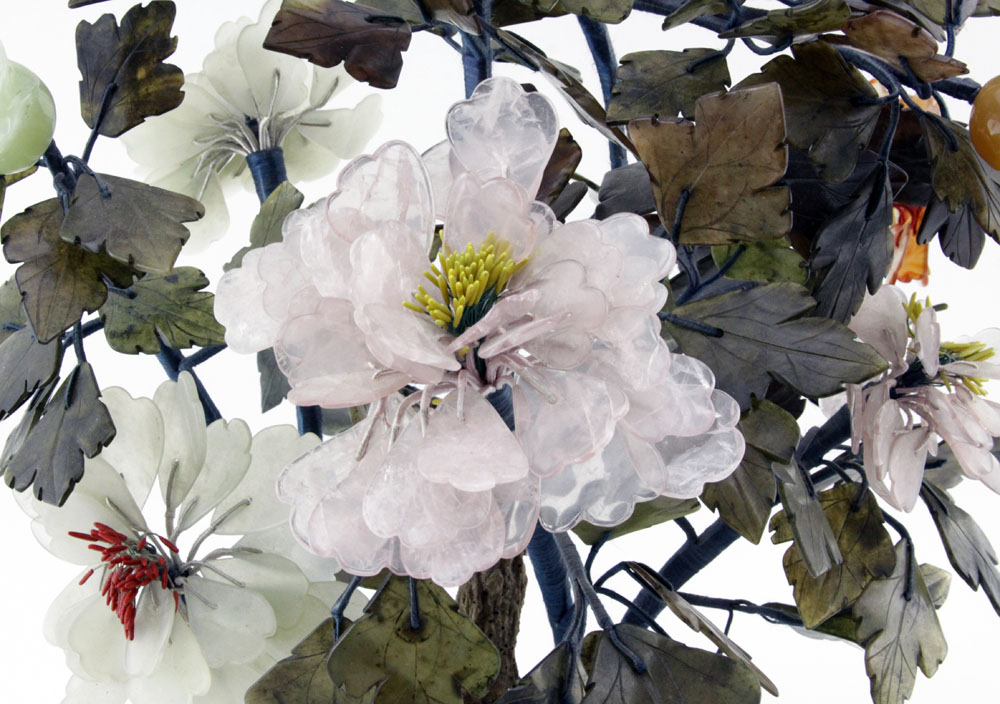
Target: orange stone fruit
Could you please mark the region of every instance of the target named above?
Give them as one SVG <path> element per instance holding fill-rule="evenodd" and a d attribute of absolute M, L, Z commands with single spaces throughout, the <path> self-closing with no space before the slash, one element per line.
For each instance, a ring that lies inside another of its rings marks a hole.
<path fill-rule="evenodd" d="M 996 76 L 983 85 L 974 101 L 970 119 L 969 128 L 972 142 L 978 154 L 995 169 L 1000 170 L 1000 76 Z"/>

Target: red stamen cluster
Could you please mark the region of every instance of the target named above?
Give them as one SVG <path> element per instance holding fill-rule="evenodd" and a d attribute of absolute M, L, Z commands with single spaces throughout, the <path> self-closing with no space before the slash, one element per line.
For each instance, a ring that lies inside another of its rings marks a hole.
<path fill-rule="evenodd" d="M 89 549 L 101 553 L 101 561 L 108 566 L 102 590 L 108 604 L 123 625 L 127 639 L 134 640 L 136 603 L 140 589 L 155 582 L 159 583 L 163 590 L 170 589 L 167 558 L 149 544 L 145 536 L 135 544 L 125 535 L 102 523 L 95 522 L 95 528 L 88 533 L 70 531 L 69 536 L 90 542 Z M 163 544 L 171 551 L 178 552 L 177 548 L 167 539 L 159 537 Z M 91 568 L 78 583 L 83 584 L 95 573 Z M 179 594 L 173 591 L 176 610 Z"/>

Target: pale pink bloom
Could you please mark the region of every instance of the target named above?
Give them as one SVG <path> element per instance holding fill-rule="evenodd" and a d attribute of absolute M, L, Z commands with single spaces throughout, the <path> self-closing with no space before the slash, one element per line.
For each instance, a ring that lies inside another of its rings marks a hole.
<path fill-rule="evenodd" d="M 422 157 L 405 143 L 391 142 L 346 166 L 331 197 L 285 219 L 283 241 L 252 252 L 220 281 L 215 308 L 232 348 L 247 354 L 271 346 L 292 387 L 290 401 L 332 407 L 372 404 L 367 421 L 328 441 L 287 469 L 278 483 L 281 499 L 293 504 L 292 531 L 318 554 L 336 556 L 351 573 L 372 574 L 384 568 L 453 585 L 526 547 L 537 518 L 547 530 L 565 531 L 581 520 L 609 526 L 627 519 L 636 503 L 661 495 L 697 497 L 704 483 L 726 477 L 742 458 L 744 440 L 735 427 L 740 412 L 733 399 L 715 389 L 711 372 L 699 361 L 670 352 L 659 334 L 658 312 L 667 298 L 661 280 L 675 263 L 673 245 L 650 235 L 645 221 L 634 215 L 559 224 L 548 207 L 532 198 L 557 137 L 555 114 L 549 101 L 505 78 L 493 78 L 448 112 L 447 140 Z M 515 428 L 513 434 L 486 398 L 509 394 Z M 430 257 L 437 218 L 444 219 L 442 254 L 432 270 Z M 477 268 L 482 281 L 458 283 L 460 261 Z M 408 397 L 395 393 L 412 384 Z"/>
<path fill-rule="evenodd" d="M 859 338 L 874 347 L 891 365 L 875 383 L 848 386 L 848 402 L 851 413 L 853 451 L 863 448 L 863 461 L 872 488 L 896 508 L 910 512 L 919 494 L 927 455 L 935 453 L 939 440 L 947 442 L 966 475 L 979 480 L 1000 494 L 1000 463 L 992 452 L 994 438 L 1000 436 L 1000 405 L 978 395 L 979 380 L 1000 378 L 1000 365 L 987 360 L 989 348 L 970 359 L 952 351 L 955 345 L 942 347 L 936 313 L 929 305 L 908 315 L 906 296 L 894 286 L 886 285 L 867 298 L 849 325 Z M 1000 330 L 990 328 L 975 335 L 975 340 L 998 349 Z"/>

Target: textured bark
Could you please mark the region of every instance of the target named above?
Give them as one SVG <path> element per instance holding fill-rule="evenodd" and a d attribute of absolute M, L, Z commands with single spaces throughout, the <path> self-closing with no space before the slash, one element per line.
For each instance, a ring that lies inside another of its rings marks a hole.
<path fill-rule="evenodd" d="M 477 574 L 459 589 L 457 601 L 461 612 L 474 622 L 497 648 L 500 654 L 501 664 L 499 675 L 488 693 L 481 701 L 485 704 L 492 704 L 518 681 L 518 672 L 514 653 L 526 588 L 527 580 L 523 559 L 520 555 L 512 559 L 501 561 L 488 570 Z"/>

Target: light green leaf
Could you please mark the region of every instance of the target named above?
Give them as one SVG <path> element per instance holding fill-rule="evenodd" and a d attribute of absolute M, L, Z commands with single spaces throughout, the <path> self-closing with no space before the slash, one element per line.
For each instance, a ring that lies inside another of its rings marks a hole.
<path fill-rule="evenodd" d="M 283 181 L 267 198 L 261 207 L 251 226 L 250 233 L 250 245 L 239 250 L 228 263 L 222 266 L 224 271 L 240 266 L 245 255 L 251 250 L 282 241 L 282 225 L 286 217 L 292 212 L 300 208 L 304 200 L 304 196 L 288 181 Z"/>
<path fill-rule="evenodd" d="M 607 533 L 611 539 L 685 516 L 697 511 L 700 507 L 697 499 L 678 499 L 661 496 L 650 501 L 637 503 L 629 519 L 613 527 L 596 526 L 586 522 L 581 522 L 572 529 L 585 545 L 591 545 L 599 541 Z"/>

